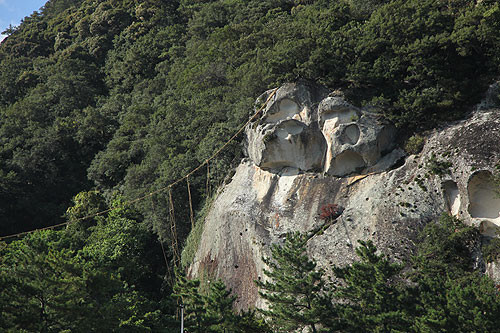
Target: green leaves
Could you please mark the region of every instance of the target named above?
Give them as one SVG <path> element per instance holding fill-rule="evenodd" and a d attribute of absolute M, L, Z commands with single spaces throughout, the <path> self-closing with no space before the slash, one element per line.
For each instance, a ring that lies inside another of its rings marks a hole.
<path fill-rule="evenodd" d="M 1 315 L 4 319 L 3 329 L 9 329 L 49 332 L 68 330 L 82 332 L 90 328 L 88 324 L 92 317 L 92 306 L 86 286 L 86 279 L 83 273 L 83 264 L 75 255 L 73 251 L 59 247 L 56 241 L 59 233 L 47 231 L 39 234 L 27 236 L 23 241 L 15 241 L 1 252 L 0 280 L 3 287 L 0 293 Z"/>
<path fill-rule="evenodd" d="M 176 322 L 173 318 L 174 310 L 169 288 L 164 284 L 165 268 L 160 245 L 156 237 L 139 220 L 136 212 L 115 200 L 114 210 L 105 217 L 96 218 L 95 223 L 85 226 L 84 222 L 72 224 L 64 231 L 47 231 L 30 234 L 22 239 L 0 247 L 0 330 L 55 332 L 66 331 L 77 332 L 108 331 L 168 332 Z M 79 217 L 103 208 L 101 198 L 93 192 L 79 194 L 75 199 L 75 206 L 67 212 L 70 217 Z"/>
<path fill-rule="evenodd" d="M 322 269 L 316 269 L 316 263 L 308 258 L 306 249 L 307 235 L 298 232 L 288 234 L 282 246 L 273 244 L 271 248 L 272 258 L 263 258 L 264 263 L 270 268 L 263 270 L 268 279 L 255 281 L 260 290 L 259 294 L 268 301 L 269 309 L 260 311 L 270 319 L 271 324 L 277 331 L 293 331 L 307 327 L 316 333 L 319 329 L 318 325 L 323 317 L 334 317 L 333 305 L 324 290 L 325 286 L 324 273 Z"/>
<path fill-rule="evenodd" d="M 244 311 L 237 315 L 233 308 L 237 296 L 232 294 L 231 290 L 227 290 L 225 284 L 220 280 L 208 281 L 208 292 L 202 293 L 199 279 L 188 279 L 182 271 L 178 270 L 176 273 L 176 282 L 173 296 L 177 297 L 183 307 L 184 315 L 184 327 L 190 332 L 209 333 L 242 332 L 248 332 L 263 333 L 268 332 L 268 328 L 256 315 L 254 310 Z"/>
<path fill-rule="evenodd" d="M 367 242 L 360 241 L 360 247 L 355 250 L 360 260 L 347 267 L 342 268 L 334 267 L 334 275 L 345 282 L 345 286 L 340 286 L 335 296 L 346 305 L 339 308 L 340 316 L 347 326 L 347 331 L 353 332 L 366 331 L 375 332 L 404 331 L 411 322 L 404 311 L 408 306 L 404 288 L 397 278 L 405 266 L 392 263 L 384 256 L 376 253 L 377 249 L 371 241 Z"/>
<path fill-rule="evenodd" d="M 476 102 L 499 70 L 500 12 L 497 2 L 490 0 L 471 5 L 468 1 L 407 0 L 277 1 L 250 0 L 210 1 L 81 1 L 51 0 L 41 11 L 27 18 L 2 44 L 0 51 L 0 106 L 1 168 L 6 175 L 13 172 L 18 176 L 9 185 L 15 199 L 3 208 L 5 219 L 12 222 L 5 230 L 17 231 L 15 225 L 40 226 L 57 222 L 72 196 L 95 185 L 101 191 L 119 190 L 126 198 L 135 198 L 167 184 L 181 173 L 196 167 L 227 140 L 245 120 L 256 96 L 269 87 L 300 78 L 318 81 L 333 89 L 341 89 L 358 104 L 372 103 L 383 106 L 384 114 L 402 128 L 419 129 L 435 126 L 436 122 L 459 117 Z M 218 175 L 207 180 L 203 174 L 193 176 L 194 208 L 199 208 L 206 197 L 202 184 L 219 182 L 240 156 L 240 147 L 235 143 L 220 154 Z M 168 233 L 159 222 L 163 213 L 151 214 L 144 204 L 140 208 L 148 224 L 163 234 Z M 47 209 L 30 215 L 23 198 Z M 184 190 L 174 194 L 182 198 Z"/>
<path fill-rule="evenodd" d="M 272 245 L 272 259 L 263 258 L 269 269 L 264 271 L 268 279 L 256 281 L 262 297 L 268 301 L 269 308 L 261 311 L 277 331 L 288 331 L 308 327 L 312 331 L 321 330 L 333 332 L 474 332 L 498 330 L 498 317 L 500 309 L 500 295 L 493 281 L 472 268 L 473 252 L 477 250 L 478 233 L 474 228 L 465 226 L 457 219 L 444 215 L 438 223 L 430 222 L 423 231 L 416 255 L 407 263 L 397 264 L 378 252 L 372 241 L 360 241 L 360 246 L 355 250 L 359 259 L 350 266 L 332 268 L 336 285 L 327 284 L 322 271 L 316 269 L 316 264 L 306 256 L 306 235 L 298 233 L 289 234 L 282 245 Z"/>

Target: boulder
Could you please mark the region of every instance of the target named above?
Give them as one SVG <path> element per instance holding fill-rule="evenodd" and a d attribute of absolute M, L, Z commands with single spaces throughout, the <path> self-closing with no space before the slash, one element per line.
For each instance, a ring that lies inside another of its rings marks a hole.
<path fill-rule="evenodd" d="M 356 260 L 355 250 L 358 240 L 372 240 L 381 251 L 397 261 L 408 257 L 414 249 L 417 234 L 427 223 L 437 220 L 443 212 L 447 212 L 478 228 L 484 237 L 494 237 L 499 229 L 500 201 L 492 184 L 492 176 L 496 171 L 494 165 L 500 161 L 500 111 L 496 109 L 484 109 L 476 111 L 467 119 L 450 124 L 427 135 L 425 144 L 420 154 L 407 156 L 394 145 L 394 127 L 378 118 L 376 113 L 352 106 L 340 97 L 326 95 L 323 90 L 311 93 L 312 86 L 288 85 L 281 88 L 260 119 L 246 129 L 248 157 L 241 162 L 230 182 L 222 188 L 207 214 L 201 239 L 193 263 L 189 269 L 190 275 L 221 279 L 239 296 L 237 308 L 244 309 L 254 306 L 264 306 L 253 280 L 264 279 L 262 256 L 270 256 L 270 244 L 280 243 L 288 232 L 316 229 L 325 223 L 320 217 L 323 208 L 334 204 L 344 208 L 337 221 L 308 241 L 308 252 L 329 273 L 333 265 L 347 265 Z M 478 251 L 476 266 L 500 279 L 500 263 L 484 263 Z M 270 133 L 274 136 L 268 140 L 260 140 Z M 324 152 L 323 159 L 319 159 L 320 151 Z"/>
<path fill-rule="evenodd" d="M 382 121 L 380 116 L 366 109 L 356 108 L 340 96 L 329 96 L 324 88 L 300 82 L 296 84 L 288 84 L 279 88 L 259 119 L 246 128 L 246 146 L 247 154 L 254 164 L 265 170 L 277 172 L 286 167 L 293 167 L 305 172 L 310 171 L 323 172 L 335 176 L 344 176 L 355 173 L 362 173 L 377 164 L 380 159 L 394 148 L 395 127 L 389 123 Z M 272 91 L 268 91 L 259 98 L 260 102 L 266 100 Z"/>
<path fill-rule="evenodd" d="M 327 91 L 317 86 L 312 86 L 303 81 L 297 84 L 288 84 L 279 88 L 273 98 L 266 106 L 260 118 L 249 125 L 246 129 L 246 152 L 254 164 L 265 170 L 278 171 L 289 166 L 303 171 L 321 170 L 326 147 L 326 143 L 317 126 L 316 115 L 316 106 L 322 97 L 326 96 Z M 271 92 L 271 90 L 259 97 L 257 105 L 266 100 Z"/>

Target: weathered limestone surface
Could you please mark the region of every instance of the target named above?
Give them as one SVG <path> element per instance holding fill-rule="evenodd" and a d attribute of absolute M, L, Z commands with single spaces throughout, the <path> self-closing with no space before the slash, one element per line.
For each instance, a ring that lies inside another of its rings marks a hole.
<path fill-rule="evenodd" d="M 340 97 L 330 96 L 323 91 L 310 92 L 311 87 L 289 85 L 284 87 L 265 111 L 260 123 L 254 123 L 246 130 L 248 157 L 237 168 L 231 182 L 221 190 L 206 219 L 201 242 L 190 270 L 191 274 L 222 278 L 239 297 L 239 309 L 262 304 L 253 281 L 264 277 L 261 256 L 269 254 L 270 243 L 280 243 L 287 232 L 297 230 L 306 231 L 320 224 L 319 213 L 322 205 L 336 203 L 346 208 L 338 220 L 323 233 L 312 238 L 308 243 L 310 254 L 327 270 L 333 265 L 345 265 L 355 260 L 355 248 L 358 240 L 372 239 L 380 250 L 397 259 L 405 258 L 414 245 L 415 236 L 425 224 L 436 219 L 446 210 L 478 228 L 487 237 L 493 236 L 500 224 L 500 201 L 493 191 L 491 177 L 495 165 L 500 159 L 500 109 L 478 110 L 467 119 L 436 130 L 428 135 L 423 150 L 418 155 L 404 156 L 403 150 L 394 148 L 394 128 L 378 120 L 376 114 L 352 106 Z M 500 277 L 499 264 L 489 264 L 486 268 L 479 257 L 478 262 L 492 277 Z M 270 134 L 276 135 L 263 144 L 260 139 Z M 323 153 L 320 161 L 317 155 L 321 149 Z"/>

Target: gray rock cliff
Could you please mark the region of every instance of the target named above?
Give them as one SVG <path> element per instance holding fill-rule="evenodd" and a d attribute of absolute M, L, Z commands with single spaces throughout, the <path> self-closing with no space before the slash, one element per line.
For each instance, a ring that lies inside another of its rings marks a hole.
<path fill-rule="evenodd" d="M 239 297 L 238 307 L 262 306 L 254 281 L 264 278 L 262 256 L 268 255 L 270 243 L 279 243 L 287 232 L 296 230 L 305 231 L 320 226 L 319 212 L 322 206 L 334 203 L 346 208 L 335 223 L 308 242 L 310 254 L 323 268 L 351 263 L 354 259 L 357 240 L 373 240 L 379 249 L 397 260 L 406 257 L 413 248 L 416 234 L 427 223 L 436 219 L 446 211 L 477 227 L 485 237 L 494 237 L 500 223 L 500 199 L 496 194 L 492 179 L 495 164 L 500 161 L 500 110 L 486 107 L 477 110 L 467 119 L 436 130 L 428 135 L 422 151 L 417 155 L 406 156 L 395 144 L 396 129 L 368 109 L 354 107 L 341 97 L 330 94 L 322 88 L 300 83 L 285 85 L 279 89 L 258 120 L 250 124 L 246 130 L 246 149 L 248 157 L 241 162 L 230 182 L 221 189 L 206 218 L 200 244 L 190 270 L 191 275 L 222 279 Z M 492 277 L 500 276 L 498 264 L 490 264 L 486 269 Z M 257 100 L 264 101 L 271 92 L 267 92 Z"/>

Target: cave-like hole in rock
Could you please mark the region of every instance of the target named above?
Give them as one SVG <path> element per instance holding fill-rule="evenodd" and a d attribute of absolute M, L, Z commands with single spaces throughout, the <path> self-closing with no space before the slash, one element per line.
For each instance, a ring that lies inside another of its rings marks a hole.
<path fill-rule="evenodd" d="M 283 120 L 291 118 L 295 115 L 299 113 L 299 105 L 293 101 L 289 99 L 284 99 L 280 101 L 279 105 L 278 110 L 276 113 L 272 114 L 268 114 L 265 121 L 269 123 L 275 123 L 281 120 Z"/>
<path fill-rule="evenodd" d="M 491 172 L 486 171 L 480 171 L 472 176 L 469 180 L 468 187 L 469 203 L 469 214 L 474 218 L 498 219 L 500 214 L 500 198 L 496 190 L 495 184 L 493 181 Z"/>
<path fill-rule="evenodd" d="M 332 165 L 331 170 L 329 173 L 335 176 L 344 176 L 352 173 L 358 171 L 366 165 L 361 155 L 355 152 L 351 151 L 344 151 L 335 158 Z"/>
<path fill-rule="evenodd" d="M 293 113 L 294 114 L 299 112 L 299 108 L 297 104 L 293 101 L 289 99 L 283 99 L 280 103 L 279 108 L 281 112 L 289 113 Z"/>
<path fill-rule="evenodd" d="M 284 139 L 289 139 L 290 137 L 291 136 L 300 134 L 304 129 L 304 125 L 301 123 L 295 120 L 290 120 L 284 122 L 279 125 L 278 126 L 276 130 L 276 134 L 279 138 Z"/>
<path fill-rule="evenodd" d="M 377 142 L 379 151 L 383 154 L 386 153 L 391 150 L 394 144 L 394 132 L 392 128 L 388 127 L 384 127 L 380 132 L 377 137 Z"/>
<path fill-rule="evenodd" d="M 453 215 L 457 215 L 459 212 L 461 201 L 459 190 L 457 185 L 454 181 L 448 180 L 443 183 L 443 187 L 445 196 L 449 209 L 450 213 Z"/>
<path fill-rule="evenodd" d="M 352 124 L 347 126 L 344 130 L 343 137 L 343 141 L 352 145 L 355 145 L 358 141 L 360 137 L 360 131 L 358 126 L 354 124 Z"/>

